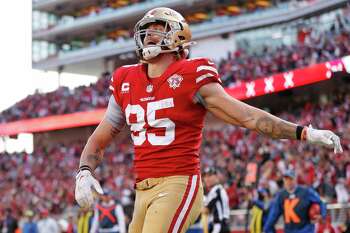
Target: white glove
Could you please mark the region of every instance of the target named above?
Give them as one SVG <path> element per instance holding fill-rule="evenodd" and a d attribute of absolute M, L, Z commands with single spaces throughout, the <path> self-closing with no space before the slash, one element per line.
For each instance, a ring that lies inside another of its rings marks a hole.
<path fill-rule="evenodd" d="M 103 191 L 98 181 L 94 178 L 89 170 L 83 170 L 78 173 L 76 177 L 75 198 L 80 207 L 85 208 L 90 208 L 94 203 L 94 192 L 96 192 L 99 194 L 103 194 Z"/>
<path fill-rule="evenodd" d="M 311 125 L 307 127 L 306 136 L 306 141 L 312 144 L 316 144 L 324 146 L 331 148 L 334 148 L 334 153 L 342 153 L 343 151 L 342 147 L 340 143 L 340 138 L 335 134 L 331 131 L 327 130 L 323 130 L 313 129 Z"/>

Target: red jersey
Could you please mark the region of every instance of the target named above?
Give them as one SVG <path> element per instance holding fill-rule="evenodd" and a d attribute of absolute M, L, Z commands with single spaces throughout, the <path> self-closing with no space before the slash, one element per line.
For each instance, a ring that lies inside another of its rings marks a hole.
<path fill-rule="evenodd" d="M 201 143 L 202 131 L 206 109 L 194 101 L 194 97 L 200 87 L 211 82 L 221 82 L 214 64 L 206 58 L 198 58 L 196 59 L 182 59 L 172 63 L 160 77 L 154 78 L 148 78 L 146 64 L 139 64 L 120 67 L 113 73 L 111 88 L 116 101 L 125 115 L 126 122 L 130 128 L 135 151 L 134 166 L 137 180 L 156 177 L 179 175 L 191 175 L 198 174 L 200 169 L 199 160 L 199 148 Z"/>

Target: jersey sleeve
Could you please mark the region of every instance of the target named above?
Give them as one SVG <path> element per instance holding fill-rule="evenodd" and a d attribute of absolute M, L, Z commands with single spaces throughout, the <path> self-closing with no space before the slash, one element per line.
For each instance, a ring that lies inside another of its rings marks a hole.
<path fill-rule="evenodd" d="M 112 95 L 114 96 L 116 102 L 120 107 L 121 105 L 121 101 L 119 93 L 119 90 L 121 90 L 120 83 L 121 83 L 120 79 L 121 80 L 123 76 L 123 68 L 121 67 L 117 69 L 116 69 L 112 75 L 111 77 L 109 89 L 112 91 Z"/>
<path fill-rule="evenodd" d="M 222 84 L 221 80 L 220 79 L 218 71 L 215 64 L 210 60 L 206 58 L 200 58 L 193 60 L 193 80 L 195 87 L 195 93 L 203 86 L 209 83 L 215 82 L 221 84 Z"/>
<path fill-rule="evenodd" d="M 109 101 L 105 115 L 105 116 L 108 121 L 108 122 L 112 124 L 115 129 L 121 130 L 124 126 L 126 122 L 125 117 L 120 107 L 116 102 L 114 97 L 112 95 L 109 100 Z"/>

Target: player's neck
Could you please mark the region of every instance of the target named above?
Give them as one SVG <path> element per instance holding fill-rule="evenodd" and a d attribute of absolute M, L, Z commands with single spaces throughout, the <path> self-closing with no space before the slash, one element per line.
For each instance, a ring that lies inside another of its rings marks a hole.
<path fill-rule="evenodd" d="M 147 66 L 147 74 L 149 78 L 156 78 L 161 76 L 172 63 L 176 61 L 176 58 L 171 54 L 162 54 L 156 58 L 152 61 L 149 62 Z"/>

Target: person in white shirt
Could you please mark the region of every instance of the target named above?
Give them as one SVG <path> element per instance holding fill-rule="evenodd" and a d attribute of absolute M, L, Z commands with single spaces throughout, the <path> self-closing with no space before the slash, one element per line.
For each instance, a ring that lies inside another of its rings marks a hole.
<path fill-rule="evenodd" d="M 50 217 L 49 212 L 47 209 L 45 209 L 41 211 L 41 218 L 38 222 L 38 229 L 39 233 L 61 233 L 60 230 L 59 226 L 57 222 L 54 218 Z"/>

